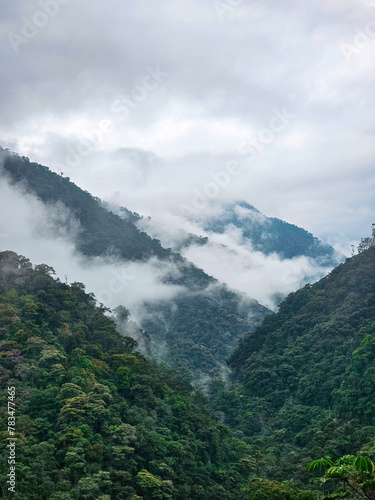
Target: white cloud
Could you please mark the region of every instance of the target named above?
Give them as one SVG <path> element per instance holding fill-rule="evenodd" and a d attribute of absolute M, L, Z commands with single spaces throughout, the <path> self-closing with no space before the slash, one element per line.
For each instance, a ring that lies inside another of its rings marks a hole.
<path fill-rule="evenodd" d="M 204 223 L 207 213 L 201 213 L 201 219 L 195 220 L 176 215 L 172 216 L 163 214 L 156 220 L 142 220 L 138 225 L 153 236 L 160 239 L 163 245 L 178 249 L 184 257 L 220 281 L 226 283 L 232 288 L 240 291 L 256 299 L 261 303 L 272 309 L 276 308 L 280 301 L 280 297 L 284 297 L 289 293 L 296 290 L 308 282 L 314 282 L 325 275 L 330 269 L 319 264 L 311 258 L 305 257 L 298 257 L 291 259 L 283 259 L 276 254 L 266 255 L 259 251 L 255 251 L 250 242 L 244 238 L 242 230 L 234 225 L 228 224 L 222 234 L 203 230 Z M 264 215 L 236 204 L 233 211 L 241 218 L 250 218 L 255 219 L 263 223 L 267 220 Z M 219 204 L 213 205 L 212 216 L 220 217 L 226 208 Z M 189 235 L 195 235 L 208 240 L 204 245 L 189 241 Z M 342 251 L 339 238 L 335 243 Z M 262 236 L 267 239 L 267 232 Z"/>
<path fill-rule="evenodd" d="M 230 229 L 223 235 L 211 237 L 209 244 L 202 247 L 193 245 L 182 252 L 185 257 L 221 281 L 227 283 L 231 288 L 239 290 L 256 299 L 265 306 L 275 310 L 280 301 L 280 297 L 284 297 L 289 293 L 298 289 L 305 283 L 308 275 L 310 283 L 325 275 L 326 270 L 320 268 L 310 259 L 306 257 L 300 257 L 287 260 L 283 260 L 275 254 L 267 256 L 260 252 L 253 251 L 248 245 L 236 243 L 235 231 Z"/>
<path fill-rule="evenodd" d="M 183 201 L 190 204 L 194 189 L 201 190 L 210 180 L 210 173 L 223 170 L 228 161 L 246 159 L 238 153 L 238 145 L 267 126 L 275 108 L 286 108 L 298 118 L 257 156 L 219 195 L 220 199 L 244 199 L 266 214 L 297 223 L 320 237 L 341 238 L 344 245 L 363 236 L 375 218 L 375 204 L 373 195 L 374 121 L 373 114 L 374 42 L 369 43 L 348 63 L 339 45 L 343 42 L 352 43 L 358 30 L 364 30 L 373 17 L 374 8 L 364 1 L 355 0 L 261 1 L 243 2 L 220 21 L 211 1 L 170 0 L 160 3 L 149 0 L 138 2 L 114 0 L 109 8 L 105 0 L 70 2 L 16 54 L 6 36 L 10 31 L 19 32 L 22 28 L 22 16 L 32 16 L 40 5 L 23 0 L 1 5 L 1 26 L 5 37 L 0 49 L 4 71 L 0 86 L 2 98 L 2 115 L 0 121 L 0 143 L 71 176 L 72 180 L 95 195 L 121 203 L 156 218 Z M 127 117 L 114 113 L 112 106 L 117 96 L 130 95 L 141 84 L 149 67 L 158 68 L 170 74 L 139 102 L 135 103 Z M 93 147 L 93 152 L 71 169 L 67 163 L 67 153 L 104 120 L 111 120 L 114 129 Z M 112 154 L 120 149 L 152 151 L 159 160 L 145 160 L 144 156 L 120 159 Z M 353 215 L 345 220 L 342 215 L 349 212 Z"/>
<path fill-rule="evenodd" d="M 78 255 L 74 248 L 73 238 L 81 228 L 64 206 L 60 205 L 46 207 L 35 198 L 9 186 L 4 179 L 0 177 L 0 213 L 8 215 L 0 218 L 0 251 L 10 250 L 26 256 L 34 264 L 46 263 L 54 268 L 58 277 L 64 282 L 66 278 L 70 284 L 75 281 L 85 283 L 87 293 L 93 292 L 98 301 L 111 308 L 123 305 L 129 309 L 136 320 L 141 318 L 143 313 L 143 303 L 164 300 L 170 300 L 182 291 L 181 287 L 164 284 L 162 278 L 172 274 L 178 276 L 179 272 L 175 265 L 152 258 L 146 262 L 134 262 L 124 263 L 114 256 L 89 258 Z M 55 223 L 56 219 L 64 219 L 67 229 L 63 230 Z"/>

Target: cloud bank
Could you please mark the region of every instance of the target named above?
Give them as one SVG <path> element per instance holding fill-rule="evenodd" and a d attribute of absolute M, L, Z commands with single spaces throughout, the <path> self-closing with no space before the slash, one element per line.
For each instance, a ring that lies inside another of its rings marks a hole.
<path fill-rule="evenodd" d="M 161 262 L 154 258 L 146 262 L 133 262 L 125 263 L 114 256 L 89 258 L 79 255 L 75 250 L 73 239 L 79 229 L 79 224 L 71 215 L 65 206 L 57 204 L 48 208 L 35 198 L 16 188 L 9 186 L 5 179 L 0 177 L 0 213 L 7 215 L 0 218 L 0 251 L 12 250 L 29 258 L 33 264 L 45 263 L 53 267 L 61 280 L 71 283 L 76 281 L 84 283 L 87 291 L 95 294 L 97 300 L 110 308 L 115 308 L 120 305 L 124 305 L 131 311 L 133 320 L 141 320 L 144 302 L 171 300 L 183 289 L 179 287 L 163 283 L 163 278 L 173 273 L 178 274 L 178 269 L 171 263 Z M 57 230 L 56 221 L 63 219 L 66 229 Z"/>
<path fill-rule="evenodd" d="M 212 176 L 226 169 L 229 161 L 239 162 L 242 171 L 214 196 L 221 200 L 244 199 L 269 216 L 277 217 L 305 228 L 319 237 L 338 244 L 348 252 L 352 242 L 367 234 L 375 218 L 374 185 L 374 108 L 375 6 L 363 0 L 299 0 L 242 1 L 219 11 L 212 0 L 167 0 L 159 4 L 153 0 L 104 2 L 49 0 L 58 9 L 53 16 L 43 7 L 48 1 L 32 2 L 21 0 L 15 3 L 3 2 L 0 8 L 3 39 L 0 50 L 4 70 L 1 81 L 2 111 L 0 122 L 0 143 L 71 177 L 74 182 L 98 196 L 155 218 L 178 207 L 181 202 L 192 205 L 197 191 L 202 192 L 212 180 Z M 274 116 L 285 111 L 295 117 L 283 130 Z M 242 154 L 244 142 L 257 154 Z M 17 45 L 14 36 L 26 39 Z"/>
<path fill-rule="evenodd" d="M 242 230 L 232 225 L 228 226 L 223 234 L 203 230 L 201 220 L 188 219 L 180 217 L 178 228 L 173 231 L 169 228 L 178 226 L 171 223 L 164 225 L 158 221 L 143 219 L 138 225 L 154 237 L 159 238 L 164 245 L 179 250 L 184 257 L 220 281 L 227 284 L 233 289 L 238 290 L 257 300 L 269 308 L 275 310 L 282 299 L 291 292 L 296 290 L 308 282 L 313 283 L 328 273 L 331 269 L 306 256 L 284 259 L 275 253 L 270 255 L 254 250 L 249 240 L 244 239 Z M 220 216 L 221 212 L 225 210 L 221 205 L 211 206 L 212 210 L 210 215 Z M 234 209 L 244 216 L 248 217 L 248 210 L 238 206 Z M 264 215 L 251 212 L 252 216 L 264 219 Z M 198 242 L 189 236 L 195 235 L 202 239 Z M 202 214 L 203 219 L 207 214 Z M 263 237 L 268 237 L 266 232 Z"/>

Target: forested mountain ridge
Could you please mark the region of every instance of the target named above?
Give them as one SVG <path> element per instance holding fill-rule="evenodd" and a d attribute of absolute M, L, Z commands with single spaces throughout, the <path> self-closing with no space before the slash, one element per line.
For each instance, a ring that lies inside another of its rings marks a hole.
<path fill-rule="evenodd" d="M 203 395 L 194 391 L 185 381 L 162 369 L 136 352 L 137 346 L 131 338 L 120 336 L 114 324 L 95 303 L 93 294 L 86 294 L 82 283 L 74 283 L 70 286 L 52 278 L 53 269 L 44 264 L 33 267 L 29 260 L 10 251 L 0 252 L 0 376 L 4 387 L 8 387 L 15 406 L 16 450 L 16 493 L 8 493 L 8 433 L 5 426 L 0 433 L 1 443 L 0 480 L 7 497 L 17 500 L 152 500 L 252 500 L 268 498 L 268 491 L 276 491 L 292 500 L 314 500 L 315 494 L 299 491 L 291 485 L 282 485 L 259 479 L 254 449 L 239 439 L 225 426 L 216 422 L 205 404 Z M 7 421 L 7 405 L 8 391 L 2 390 L 0 412 L 2 422 Z"/>
<path fill-rule="evenodd" d="M 268 217 L 263 214 L 253 206 L 243 201 L 224 205 L 223 211 L 219 216 L 210 218 L 204 222 L 204 228 L 208 231 L 219 233 L 224 233 L 231 225 L 241 230 L 243 239 L 251 244 L 254 249 L 268 255 L 275 253 L 284 259 L 291 259 L 295 257 L 304 256 L 310 257 L 316 260 L 321 264 L 329 266 L 337 265 L 340 261 L 342 256 L 338 255 L 333 247 L 323 242 L 304 229 L 274 217 Z"/>
<path fill-rule="evenodd" d="M 327 407 L 332 402 L 330 398 L 332 390 L 338 387 L 339 381 L 327 380 L 327 376 L 334 368 L 338 373 L 343 374 L 355 348 L 366 336 L 373 333 L 375 318 L 375 248 L 371 248 L 335 268 L 329 275 L 313 285 L 309 285 L 289 295 L 281 304 L 278 312 L 269 316 L 255 331 L 246 335 L 240 342 L 239 347 L 230 358 L 230 365 L 238 371 L 243 381 L 250 377 L 248 386 L 253 394 L 265 396 L 277 390 L 286 390 L 285 398 L 280 396 L 280 405 L 290 396 L 302 403 L 318 403 Z M 267 377 L 267 366 L 278 366 L 282 362 L 294 367 L 290 374 L 287 369 L 277 374 L 277 378 Z M 319 394 L 311 389 L 320 378 Z M 267 385 L 259 388 L 258 381 L 267 381 Z M 256 364 L 249 375 L 248 368 L 254 361 Z"/>
<path fill-rule="evenodd" d="M 111 254 L 124 261 L 146 261 L 152 258 L 157 258 L 161 261 L 173 264 L 179 270 L 178 275 L 172 273 L 164 279 L 166 283 L 183 286 L 183 291 L 171 300 L 162 300 L 144 304 L 144 308 L 147 313 L 140 326 L 148 332 L 154 343 L 156 353 L 191 380 L 219 375 L 223 364 L 243 334 L 261 322 L 270 311 L 255 300 L 233 291 L 210 276 L 170 249 L 163 248 L 158 240 L 150 238 L 147 234 L 139 230 L 134 223 L 136 216 L 125 209 L 121 217 L 105 207 L 100 200 L 77 186 L 67 178 L 50 171 L 47 167 L 30 162 L 28 158 L 19 156 L 2 149 L 1 153 L 2 165 L 0 172 L 12 185 L 20 187 L 27 193 L 35 196 L 47 206 L 53 207 L 58 203 L 63 204 L 80 224 L 74 236 L 74 244 L 80 253 L 88 257 L 105 256 Z M 66 224 L 66 219 L 55 221 L 55 224 Z"/>
<path fill-rule="evenodd" d="M 46 167 L 36 163 L 30 162 L 28 158 L 8 153 L 2 149 L 3 168 L 8 177 L 13 184 L 24 183 L 26 191 L 37 196 L 45 204 L 54 204 L 60 202 L 70 209 L 80 223 L 80 227 L 75 242 L 78 250 L 88 256 L 94 256 L 106 254 L 110 248 L 115 248 L 125 260 L 141 260 L 154 255 L 160 258 L 164 259 L 172 256 L 172 251 L 163 248 L 158 240 L 150 238 L 147 234 L 139 230 L 133 223 L 126 214 L 124 218 L 115 215 L 102 206 L 99 199 L 84 191 L 77 186 L 68 178 L 53 172 Z"/>
<path fill-rule="evenodd" d="M 235 380 L 229 391 L 217 384 L 212 386 L 212 399 L 215 409 L 224 413 L 226 423 L 242 431 L 248 443 L 257 446 L 268 478 L 292 477 L 304 481 L 308 480 L 305 467 L 309 461 L 328 455 L 335 458 L 360 452 L 375 456 L 375 247 L 371 247 L 338 266 L 327 276 L 312 286 L 308 285 L 284 299 L 278 312 L 267 317 L 260 326 L 244 337 L 228 361 L 235 374 Z"/>

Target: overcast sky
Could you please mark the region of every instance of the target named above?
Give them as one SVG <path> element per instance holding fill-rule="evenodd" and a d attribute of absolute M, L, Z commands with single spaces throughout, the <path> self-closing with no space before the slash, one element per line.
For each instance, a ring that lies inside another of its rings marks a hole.
<path fill-rule="evenodd" d="M 264 213 L 304 227 L 319 237 L 343 246 L 368 234 L 375 219 L 375 139 L 375 5 L 361 0 L 146 0 L 39 0 L 1 2 L 1 99 L 0 144 L 67 175 L 80 186 L 98 196 L 156 218 L 181 211 L 181 204 L 204 213 L 208 200 L 246 200 Z"/>

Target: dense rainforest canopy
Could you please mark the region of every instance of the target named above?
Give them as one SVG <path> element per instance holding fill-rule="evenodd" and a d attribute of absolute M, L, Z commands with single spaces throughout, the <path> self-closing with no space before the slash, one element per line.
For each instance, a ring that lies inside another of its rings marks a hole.
<path fill-rule="evenodd" d="M 93 295 L 85 293 L 83 283 L 74 283 L 70 286 L 52 278 L 53 269 L 44 264 L 33 267 L 26 258 L 8 251 L 0 253 L 0 372 L 3 388 L 0 399 L 1 430 L 0 480 L 6 493 L 9 451 L 6 445 L 9 435 L 6 429 L 8 388 L 14 387 L 16 410 L 16 493 L 10 493 L 15 500 L 176 499 L 235 499 L 252 498 L 256 491 L 275 487 L 273 483 L 252 484 L 257 466 L 252 447 L 241 440 L 227 427 L 215 421 L 201 393 L 193 391 L 189 384 L 137 353 L 135 341 L 118 333 L 102 307 L 96 307 Z M 275 485 L 282 491 L 286 489 L 298 500 L 314 498 L 308 493 L 299 492 L 292 486 Z"/>
<path fill-rule="evenodd" d="M 370 245 L 366 249 L 339 266 L 319 282 L 289 295 L 282 303 L 278 312 L 269 316 L 253 332 L 246 334 L 228 361 L 234 373 L 234 381 L 230 387 L 217 380 L 211 384 L 211 403 L 226 424 L 241 431 L 246 442 L 258 449 L 260 466 L 269 479 L 293 478 L 306 484 L 311 476 L 306 470 L 306 464 L 327 455 L 337 459 L 345 455 L 364 454 L 374 458 L 375 448 L 375 247 Z"/>

